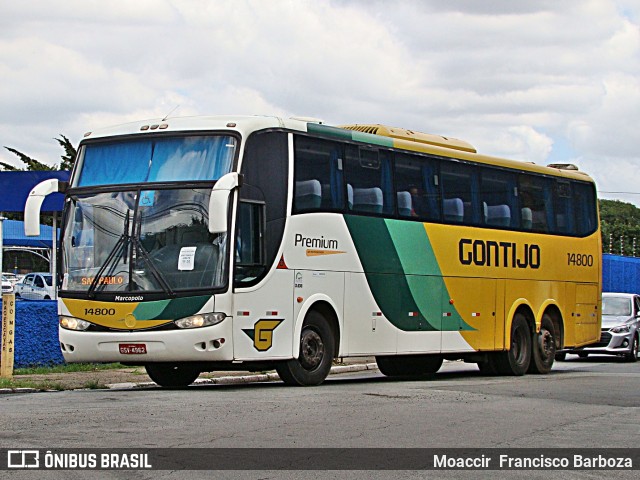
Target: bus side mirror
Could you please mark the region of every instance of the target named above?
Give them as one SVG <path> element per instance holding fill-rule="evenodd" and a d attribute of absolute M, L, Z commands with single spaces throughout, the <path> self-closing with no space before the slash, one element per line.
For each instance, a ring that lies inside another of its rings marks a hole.
<path fill-rule="evenodd" d="M 68 185 L 68 182 L 61 182 L 55 178 L 42 181 L 32 189 L 27 198 L 24 214 L 24 227 L 26 236 L 40 236 L 40 215 L 42 204 L 47 195 L 58 192 L 64 193 Z"/>
<path fill-rule="evenodd" d="M 209 202 L 209 213 L 208 224 L 209 232 L 214 234 L 219 233 L 224 233 L 228 231 L 227 218 L 229 199 L 232 191 L 242 185 L 242 176 L 235 172 L 224 175 L 218 180 L 212 190 Z"/>

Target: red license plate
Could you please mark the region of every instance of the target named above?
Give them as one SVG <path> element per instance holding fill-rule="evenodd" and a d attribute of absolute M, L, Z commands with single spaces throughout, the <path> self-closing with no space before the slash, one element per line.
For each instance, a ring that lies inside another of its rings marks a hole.
<path fill-rule="evenodd" d="M 131 354 L 135 355 L 136 354 L 147 354 L 146 344 L 119 344 L 119 350 L 120 354 L 127 354 L 127 355 Z"/>

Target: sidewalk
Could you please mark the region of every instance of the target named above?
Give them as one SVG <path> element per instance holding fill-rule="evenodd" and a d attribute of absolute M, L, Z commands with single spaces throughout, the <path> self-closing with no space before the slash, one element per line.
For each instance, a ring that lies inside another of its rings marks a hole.
<path fill-rule="evenodd" d="M 77 390 L 96 389 L 127 389 L 159 387 L 147 377 L 144 367 L 131 367 L 127 368 L 76 372 L 24 375 L 15 375 L 12 380 L 40 384 L 30 388 L 0 388 L 0 394 L 17 393 L 31 393 L 43 391 Z M 263 382 L 280 381 L 279 375 L 274 371 L 259 373 L 252 373 L 232 371 L 203 372 L 193 385 L 222 384 L 237 384 Z M 351 358 L 335 364 L 331 370 L 330 375 L 336 375 L 346 373 L 378 369 L 373 357 L 365 357 L 363 358 Z"/>

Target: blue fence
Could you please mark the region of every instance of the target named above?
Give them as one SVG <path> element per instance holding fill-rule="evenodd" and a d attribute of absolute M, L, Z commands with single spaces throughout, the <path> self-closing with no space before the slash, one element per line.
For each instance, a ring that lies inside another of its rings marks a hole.
<path fill-rule="evenodd" d="M 640 294 L 640 258 L 633 257 L 629 257 L 607 254 L 603 254 L 603 292 L 610 292 L 633 293 Z"/>
<path fill-rule="evenodd" d="M 65 363 L 60 351 L 58 336 L 58 322 L 56 301 L 16 301 L 15 345 L 14 368 L 22 368 L 32 366 L 42 366 L 60 364 Z M 2 304 L 0 299 L 0 310 Z"/>

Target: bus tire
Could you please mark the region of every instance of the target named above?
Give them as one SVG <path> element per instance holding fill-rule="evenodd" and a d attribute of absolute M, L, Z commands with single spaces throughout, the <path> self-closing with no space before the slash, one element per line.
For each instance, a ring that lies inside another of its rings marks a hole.
<path fill-rule="evenodd" d="M 555 353 L 555 361 L 565 361 L 567 353 L 565 352 Z"/>
<path fill-rule="evenodd" d="M 542 318 L 541 325 L 539 333 L 534 333 L 532 337 L 532 357 L 529 369 L 529 373 L 540 374 L 546 374 L 550 372 L 554 362 L 556 349 L 554 328 L 550 317 L 545 313 Z"/>
<path fill-rule="evenodd" d="M 383 375 L 391 377 L 398 376 L 418 376 L 435 374 L 440 368 L 443 362 L 443 357 L 439 355 L 399 355 L 397 356 L 376 356 L 376 360 L 378 368 Z"/>
<path fill-rule="evenodd" d="M 523 314 L 517 312 L 514 316 L 511 327 L 511 342 L 509 350 L 505 352 L 500 352 L 496 355 L 495 360 L 498 373 L 502 375 L 507 375 L 520 376 L 525 374 L 529 367 L 531 360 L 531 335 L 529 326 Z"/>
<path fill-rule="evenodd" d="M 175 364 L 157 363 L 144 365 L 148 375 L 155 383 L 163 387 L 170 388 L 175 388 L 186 387 L 195 381 L 201 373 L 199 369 L 193 365 L 176 363 Z"/>
<path fill-rule="evenodd" d="M 334 335 L 324 316 L 313 309 L 307 315 L 303 324 L 300 339 L 300 348 L 298 358 L 276 364 L 276 371 L 285 384 L 299 386 L 311 386 L 320 385 L 329 374 L 334 356 Z"/>

